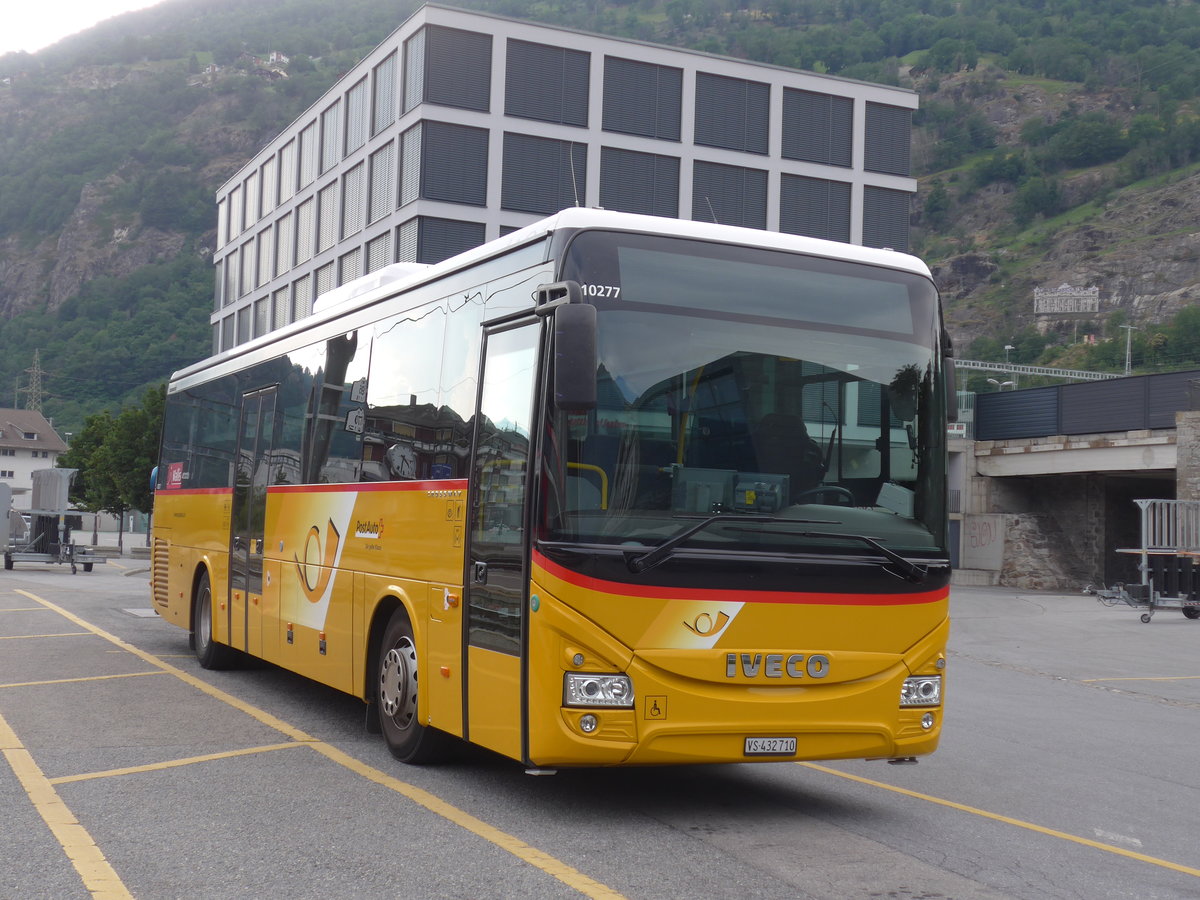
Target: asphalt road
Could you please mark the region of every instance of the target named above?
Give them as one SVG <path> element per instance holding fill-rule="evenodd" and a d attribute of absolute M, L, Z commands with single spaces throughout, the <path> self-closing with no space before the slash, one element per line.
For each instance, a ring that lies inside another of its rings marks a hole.
<path fill-rule="evenodd" d="M 960 587 L 955 593 L 943 748 L 916 766 L 894 767 L 878 762 L 580 771 L 533 778 L 513 763 L 470 750 L 452 765 L 402 767 L 364 727 L 359 702 L 263 664 L 218 674 L 201 670 L 189 654 L 186 634 L 150 614 L 146 576 L 127 558 L 75 575 L 59 567 L 23 566 L 0 573 L 0 896 L 7 900 L 89 898 L 559 898 L 1006 898 L 1200 898 L 1200 765 L 1200 623 L 1163 611 L 1146 626 L 1129 607 L 1106 609 L 1091 598 Z"/>

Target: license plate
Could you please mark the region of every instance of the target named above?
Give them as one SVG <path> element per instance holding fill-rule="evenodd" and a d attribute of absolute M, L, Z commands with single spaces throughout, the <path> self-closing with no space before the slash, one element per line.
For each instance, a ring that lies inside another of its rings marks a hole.
<path fill-rule="evenodd" d="M 795 755 L 797 745 L 795 737 L 746 737 L 744 745 L 744 756 L 790 756 Z"/>

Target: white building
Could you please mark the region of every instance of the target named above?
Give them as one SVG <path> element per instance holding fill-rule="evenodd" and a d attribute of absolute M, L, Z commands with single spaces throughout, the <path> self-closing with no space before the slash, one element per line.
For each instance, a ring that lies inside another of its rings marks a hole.
<path fill-rule="evenodd" d="M 33 475 L 34 470 L 54 468 L 58 457 L 68 449 L 66 444 L 40 412 L 16 409 L 0 409 L 0 482 L 8 485 L 12 490 L 13 508 L 25 510 L 30 509 Z"/>
<path fill-rule="evenodd" d="M 907 250 L 910 202 L 917 183 L 910 176 L 911 117 L 918 98 L 912 91 L 426 4 L 219 189 L 213 351 L 225 350 L 310 313 L 316 295 L 394 262 L 436 262 L 574 204 L 732 224 Z"/>

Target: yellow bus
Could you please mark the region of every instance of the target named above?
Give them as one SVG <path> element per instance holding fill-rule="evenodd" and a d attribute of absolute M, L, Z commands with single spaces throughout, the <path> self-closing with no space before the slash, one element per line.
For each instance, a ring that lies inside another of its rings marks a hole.
<path fill-rule="evenodd" d="M 940 737 L 949 589 L 946 508 L 947 382 L 952 370 L 936 291 L 926 266 L 906 254 L 750 229 L 573 208 L 431 267 L 394 266 L 319 298 L 311 316 L 176 373 L 168 389 L 153 521 L 152 603 L 162 618 L 188 630 L 201 666 L 217 669 L 254 656 L 363 699 L 368 721 L 399 760 L 417 764 L 441 758 L 455 738 L 481 745 L 537 771 L 564 767 L 851 758 L 907 761 L 934 750 Z"/>

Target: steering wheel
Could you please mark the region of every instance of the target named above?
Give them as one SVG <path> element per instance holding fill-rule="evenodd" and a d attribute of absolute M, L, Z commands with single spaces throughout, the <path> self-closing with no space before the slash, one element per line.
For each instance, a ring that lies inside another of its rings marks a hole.
<path fill-rule="evenodd" d="M 840 485 L 819 485 L 819 486 L 803 491 L 791 499 L 793 503 L 803 502 L 805 498 L 817 498 L 827 494 L 832 495 L 837 500 L 833 505 L 841 505 L 854 506 L 856 501 L 852 491 Z"/>

